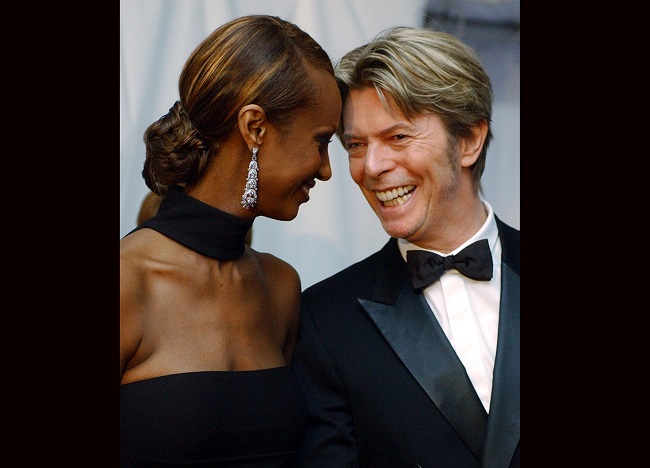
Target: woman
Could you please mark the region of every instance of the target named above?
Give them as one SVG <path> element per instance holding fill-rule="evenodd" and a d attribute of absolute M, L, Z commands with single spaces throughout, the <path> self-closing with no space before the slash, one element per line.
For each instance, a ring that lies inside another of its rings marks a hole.
<path fill-rule="evenodd" d="M 305 401 L 288 367 L 295 347 L 301 286 L 296 270 L 278 257 L 255 251 L 244 242 L 256 216 L 292 221 L 316 181 L 332 177 L 327 148 L 339 122 L 341 101 L 329 56 L 310 36 L 293 24 L 272 16 L 254 15 L 236 19 L 216 29 L 190 54 L 179 79 L 180 100 L 145 132 L 146 153 L 143 174 L 147 186 L 163 198 L 157 213 L 120 240 L 120 433 L 122 466 L 293 466 L 293 458 L 305 431 Z"/>

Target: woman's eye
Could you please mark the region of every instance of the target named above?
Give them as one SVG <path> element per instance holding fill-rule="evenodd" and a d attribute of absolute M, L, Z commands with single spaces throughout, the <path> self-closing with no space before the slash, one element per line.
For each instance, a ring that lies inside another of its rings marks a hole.
<path fill-rule="evenodd" d="M 329 137 L 323 137 L 325 138 L 320 138 L 318 139 L 319 143 L 319 151 L 323 151 L 326 150 L 329 144 L 333 140 Z"/>

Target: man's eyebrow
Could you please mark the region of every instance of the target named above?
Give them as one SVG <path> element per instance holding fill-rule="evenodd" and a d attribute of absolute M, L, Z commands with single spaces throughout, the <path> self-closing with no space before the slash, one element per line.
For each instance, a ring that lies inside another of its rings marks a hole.
<path fill-rule="evenodd" d="M 380 136 L 384 136 L 388 134 L 394 133 L 395 131 L 402 130 L 406 130 L 410 128 L 408 124 L 400 122 L 380 131 L 378 134 Z M 343 135 L 344 139 L 361 139 L 363 138 L 351 133 L 344 133 Z"/>

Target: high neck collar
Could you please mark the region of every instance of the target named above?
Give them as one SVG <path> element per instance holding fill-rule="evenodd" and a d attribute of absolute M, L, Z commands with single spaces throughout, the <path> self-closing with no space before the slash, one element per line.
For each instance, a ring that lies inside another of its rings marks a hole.
<path fill-rule="evenodd" d="M 232 260 L 238 258 L 245 252 L 245 238 L 253 223 L 253 219 L 244 219 L 216 208 L 184 193 L 180 187 L 171 186 L 161 203 L 157 215 L 143 222 L 137 229 L 147 227 L 155 230 L 183 245 L 203 255 L 216 259 Z"/>

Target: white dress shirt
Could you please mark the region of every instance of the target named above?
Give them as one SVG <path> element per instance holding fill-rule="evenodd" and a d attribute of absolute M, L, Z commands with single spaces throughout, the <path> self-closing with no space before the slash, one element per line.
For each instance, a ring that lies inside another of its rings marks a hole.
<path fill-rule="evenodd" d="M 482 200 L 488 213 L 485 223 L 471 238 L 448 254 L 432 251 L 443 256 L 457 253 L 470 244 L 481 239 L 488 239 L 493 261 L 493 278 L 489 281 L 478 281 L 465 277 L 455 270 L 446 270 L 438 281 L 433 283 L 423 290 L 426 299 L 440 325 L 463 364 L 472 383 L 485 408 L 489 412 L 497 340 L 500 298 L 501 274 L 501 246 L 493 210 L 490 204 Z M 404 260 L 408 250 L 425 250 L 403 239 L 398 239 L 398 245 Z"/>

